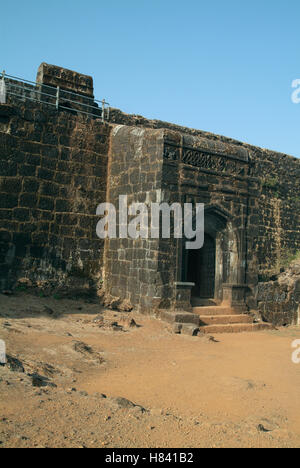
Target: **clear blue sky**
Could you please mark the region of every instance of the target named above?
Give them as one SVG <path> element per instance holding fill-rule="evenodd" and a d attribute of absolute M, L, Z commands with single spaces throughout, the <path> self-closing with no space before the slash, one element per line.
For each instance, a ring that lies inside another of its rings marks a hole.
<path fill-rule="evenodd" d="M 94 76 L 96 98 L 106 98 L 112 105 L 125 111 L 163 120 L 228 136 L 260 146 L 284 152 L 300 157 L 300 104 L 296 105 L 291 102 L 292 81 L 300 77 L 300 0 L 204 0 L 53 0 L 49 3 L 42 0 L 2 1 L 1 8 L 1 24 L 2 38 L 0 66 L 10 74 L 35 81 L 37 67 L 44 61 Z"/>

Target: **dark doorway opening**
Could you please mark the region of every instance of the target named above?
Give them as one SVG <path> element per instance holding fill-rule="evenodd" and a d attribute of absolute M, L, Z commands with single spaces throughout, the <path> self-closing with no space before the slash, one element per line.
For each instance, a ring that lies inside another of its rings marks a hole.
<path fill-rule="evenodd" d="M 196 284 L 192 291 L 192 296 L 194 297 L 206 299 L 211 299 L 215 297 L 215 287 L 216 265 L 216 244 L 215 239 L 208 234 L 205 234 L 204 246 L 198 250 L 188 250 L 188 257 L 187 280 Z"/>

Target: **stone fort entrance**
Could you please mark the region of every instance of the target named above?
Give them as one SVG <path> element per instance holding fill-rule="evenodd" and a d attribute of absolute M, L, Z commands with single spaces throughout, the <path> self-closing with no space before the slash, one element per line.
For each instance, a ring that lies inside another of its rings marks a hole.
<path fill-rule="evenodd" d="M 195 284 L 191 291 L 192 304 L 195 305 L 209 299 L 214 300 L 216 304 L 221 302 L 223 298 L 223 284 L 237 284 L 242 282 L 243 271 L 242 266 L 245 262 L 243 255 L 243 249 L 238 250 L 238 232 L 234 229 L 230 218 L 230 214 L 221 209 L 217 206 L 210 206 L 205 209 L 205 231 L 204 244 L 202 248 L 197 250 L 183 250 L 183 270 L 182 275 L 183 281 Z"/>
<path fill-rule="evenodd" d="M 205 234 L 205 241 L 202 249 L 189 251 L 187 255 L 187 278 L 188 282 L 193 282 L 195 285 L 192 290 L 192 298 L 195 299 L 199 298 L 202 299 L 212 299 L 215 295 L 215 285 L 216 263 L 216 246 L 215 239 L 208 234 Z"/>
<path fill-rule="evenodd" d="M 237 305 L 238 309 L 245 309 L 247 254 L 247 227 L 249 207 L 249 161 L 248 152 L 243 148 L 211 142 L 202 138 L 183 135 L 174 131 L 134 128 L 119 125 L 114 131 L 111 142 L 110 154 L 111 162 L 109 184 L 109 201 L 117 207 L 119 194 L 128 194 L 128 203 L 135 202 L 180 203 L 205 204 L 205 238 L 204 247 L 198 251 L 186 250 L 186 239 L 169 238 L 125 240 L 111 239 L 106 243 L 105 288 L 114 297 L 121 297 L 138 306 L 143 312 L 161 310 L 191 310 L 195 299 L 211 300 L 218 305 L 226 301 L 230 306 Z"/>

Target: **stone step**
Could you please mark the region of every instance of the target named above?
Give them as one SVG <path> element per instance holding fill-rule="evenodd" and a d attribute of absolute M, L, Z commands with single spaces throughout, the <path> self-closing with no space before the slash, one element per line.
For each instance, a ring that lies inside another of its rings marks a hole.
<path fill-rule="evenodd" d="M 213 299 L 204 299 L 196 297 L 192 297 L 191 299 L 191 303 L 193 307 L 195 307 L 218 306 L 219 304 Z"/>
<path fill-rule="evenodd" d="M 229 324 L 225 325 L 223 324 L 202 326 L 200 329 L 201 333 L 209 334 L 226 333 L 230 333 L 251 332 L 265 330 L 270 330 L 274 329 L 273 325 L 266 323 L 255 323 L 251 324 L 243 323 L 238 323 L 236 324 Z"/>
<path fill-rule="evenodd" d="M 252 324 L 253 322 L 253 318 L 249 315 L 244 314 L 240 315 L 211 315 L 213 316 L 205 315 L 200 315 L 200 326 L 208 325 L 231 324 Z"/>
<path fill-rule="evenodd" d="M 230 307 L 228 306 L 210 306 L 208 307 L 193 307 L 192 310 L 193 314 L 196 314 L 202 316 L 207 316 L 226 315 L 241 315 L 240 311 L 236 311 Z"/>
<path fill-rule="evenodd" d="M 158 316 L 160 319 L 169 323 L 174 323 L 187 324 L 199 326 L 199 315 L 183 311 L 175 311 L 165 310 L 163 309 L 158 311 Z"/>

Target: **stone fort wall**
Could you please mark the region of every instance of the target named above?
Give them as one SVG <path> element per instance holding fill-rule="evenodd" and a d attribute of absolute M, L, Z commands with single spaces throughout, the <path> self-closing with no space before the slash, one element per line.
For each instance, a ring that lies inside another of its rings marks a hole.
<path fill-rule="evenodd" d="M 50 290 L 62 290 L 66 288 L 87 290 L 98 289 L 101 284 L 103 272 L 104 243 L 96 235 L 96 206 L 106 199 L 106 190 L 110 126 L 84 116 L 75 116 L 65 112 L 57 112 L 42 104 L 18 101 L 0 107 L 0 289 L 8 289 L 14 286 L 19 278 L 26 277 L 33 283 Z"/>
<path fill-rule="evenodd" d="M 96 208 L 100 202 L 116 200 L 118 194 L 138 195 L 138 201 L 164 196 L 164 201 L 182 201 L 188 196 L 207 203 L 217 205 L 233 217 L 236 229 L 243 228 L 243 248 L 246 254 L 246 264 L 239 267 L 249 288 L 247 301 L 250 309 L 258 309 L 259 284 L 275 277 L 293 255 L 300 250 L 300 160 L 290 156 L 244 144 L 228 138 L 159 121 L 151 121 L 139 116 L 129 116 L 116 109 L 111 110 L 109 123 L 104 123 L 99 119 L 52 109 L 43 104 L 10 100 L 9 104 L 0 107 L 0 289 L 12 288 L 20 278 L 24 277 L 50 291 L 75 289 L 89 292 L 102 290 L 105 283 L 109 293 L 132 301 L 134 305 L 151 308 L 155 303 L 148 298 L 160 298 L 166 307 L 174 304 L 174 282 L 179 281 L 180 261 L 177 241 L 158 240 L 146 245 L 141 240 L 128 246 L 128 241 L 105 243 L 96 237 Z M 209 153 L 247 154 L 248 159 L 244 173 L 226 166 L 218 167 L 206 160 L 206 166 L 188 165 L 176 160 L 176 154 L 186 147 L 197 150 L 197 145 L 206 148 Z M 168 142 L 173 143 L 175 160 L 169 157 Z"/>

